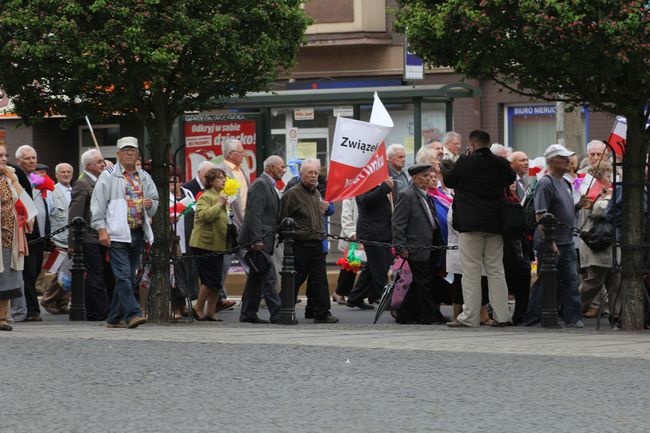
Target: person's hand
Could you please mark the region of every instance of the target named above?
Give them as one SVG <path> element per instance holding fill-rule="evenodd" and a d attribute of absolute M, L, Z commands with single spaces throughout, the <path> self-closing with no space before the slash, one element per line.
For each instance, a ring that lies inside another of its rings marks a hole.
<path fill-rule="evenodd" d="M 384 183 L 392 190 L 394 187 L 394 180 L 390 176 L 382 182 Z"/>
<path fill-rule="evenodd" d="M 590 209 L 592 207 L 593 203 L 586 195 L 583 195 L 578 203 L 578 206 L 586 209 Z"/>
<path fill-rule="evenodd" d="M 560 256 L 560 252 L 559 249 L 556 244 L 554 240 L 552 243 L 552 251 L 554 256 Z"/>
<path fill-rule="evenodd" d="M 227 197 L 223 195 L 219 195 L 218 198 L 218 199 L 216 204 L 220 206 L 224 206 L 227 204 L 228 200 L 228 198 Z"/>
<path fill-rule="evenodd" d="M 325 201 L 321 202 L 321 211 L 324 213 L 326 213 L 329 207 L 330 202 L 328 201 Z"/>
<path fill-rule="evenodd" d="M 263 242 L 258 242 L 254 244 L 253 244 L 251 248 L 251 249 L 255 251 L 259 251 L 263 249 L 264 247 L 264 246 Z"/>
<path fill-rule="evenodd" d="M 401 251 L 397 254 L 405 260 L 407 260 L 409 255 L 408 250 L 405 249 Z"/>
<path fill-rule="evenodd" d="M 153 203 L 152 199 L 150 198 L 144 198 L 143 201 L 143 207 L 147 209 L 149 209 L 152 207 Z"/>
<path fill-rule="evenodd" d="M 106 229 L 99 229 L 98 232 L 98 236 L 100 244 L 105 247 L 110 247 L 111 243 L 109 235 Z"/>

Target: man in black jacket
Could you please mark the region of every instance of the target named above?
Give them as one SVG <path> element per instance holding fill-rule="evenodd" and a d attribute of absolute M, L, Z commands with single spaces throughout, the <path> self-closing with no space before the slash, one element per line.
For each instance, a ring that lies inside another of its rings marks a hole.
<path fill-rule="evenodd" d="M 453 204 L 453 226 L 459 233 L 458 243 L 462 274 L 463 310 L 456 320 L 447 324 L 452 327 L 480 325 L 481 290 L 481 273 L 484 266 L 487 274 L 489 289 L 489 300 L 494 312 L 494 324 L 504 324 L 508 321 L 507 314 L 507 288 L 502 261 L 503 255 L 503 242 L 501 222 L 501 214 L 505 199 L 505 191 L 517 178 L 507 159 L 494 155 L 490 150 L 491 140 L 489 134 L 483 130 L 473 130 L 469 136 L 469 154 L 461 156 L 451 170 L 445 176 L 445 185 L 454 189 L 455 193 Z"/>
<path fill-rule="evenodd" d="M 391 229 L 392 207 L 392 201 L 394 182 L 389 176 L 384 182 L 367 192 L 356 197 L 359 212 L 356 233 L 357 239 L 391 243 L 392 239 Z M 388 271 L 393 260 L 393 256 L 390 247 L 377 246 L 364 243 L 364 248 L 367 258 L 367 263 L 363 268 L 357 282 L 348 298 L 347 305 L 352 308 L 356 307 L 362 309 L 373 309 L 372 305 L 367 304 L 362 300 L 367 297 L 372 302 L 380 298 L 383 288 L 386 284 Z"/>

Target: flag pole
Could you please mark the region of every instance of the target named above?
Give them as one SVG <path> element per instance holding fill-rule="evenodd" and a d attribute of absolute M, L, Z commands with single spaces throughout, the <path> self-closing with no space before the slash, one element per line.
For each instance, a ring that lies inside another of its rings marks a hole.
<path fill-rule="evenodd" d="M 90 133 L 96 149 L 100 151 L 99 147 L 95 134 L 89 119 L 87 115 L 85 116 L 85 120 L 89 129 Z"/>

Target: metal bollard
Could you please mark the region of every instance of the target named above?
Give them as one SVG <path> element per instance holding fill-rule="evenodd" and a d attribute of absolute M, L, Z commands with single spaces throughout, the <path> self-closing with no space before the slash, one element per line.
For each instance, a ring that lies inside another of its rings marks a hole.
<path fill-rule="evenodd" d="M 84 276 L 85 272 L 85 267 L 82 242 L 86 221 L 81 217 L 75 217 L 72 222 L 72 228 L 73 232 L 72 243 L 73 250 L 71 272 L 72 281 L 71 296 L 71 306 L 69 316 L 69 321 L 86 321 Z"/>
<path fill-rule="evenodd" d="M 293 245 L 295 229 L 295 221 L 291 218 L 285 218 L 282 222 L 282 235 L 284 247 L 284 253 L 281 273 L 281 306 L 278 321 L 279 324 L 288 325 L 293 325 L 298 324 L 295 313 L 295 297 L 294 288 L 296 272 L 294 265 Z"/>
<path fill-rule="evenodd" d="M 543 225 L 544 239 L 542 253 L 538 269 L 542 288 L 542 301 L 541 326 L 547 328 L 559 328 L 557 308 L 557 276 L 558 272 L 553 253 L 552 246 L 554 240 L 555 222 L 555 216 L 546 212 L 538 222 Z"/>

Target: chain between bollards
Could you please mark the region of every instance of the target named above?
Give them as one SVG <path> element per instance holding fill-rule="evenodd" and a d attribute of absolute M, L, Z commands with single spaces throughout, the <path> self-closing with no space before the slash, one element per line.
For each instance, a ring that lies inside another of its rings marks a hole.
<path fill-rule="evenodd" d="M 85 266 L 83 252 L 82 240 L 87 222 L 81 217 L 75 217 L 71 223 L 73 232 L 72 241 L 73 254 L 72 255 L 71 278 L 72 282 L 71 295 L 71 306 L 69 316 L 70 321 L 86 321 L 84 276 L 85 272 Z"/>
<path fill-rule="evenodd" d="M 278 323 L 285 325 L 294 325 L 298 323 L 295 313 L 295 294 L 294 289 L 296 272 L 294 261 L 293 245 L 296 226 L 295 221 L 291 218 L 285 218 L 282 222 L 281 232 L 284 246 L 284 254 L 282 263 L 281 278 L 281 306 L 279 314 Z"/>
<path fill-rule="evenodd" d="M 558 272 L 556 264 L 556 260 L 553 249 L 554 237 L 556 219 L 551 213 L 545 213 L 538 222 L 542 225 L 543 235 L 543 241 L 542 252 L 538 269 L 542 287 L 542 301 L 541 326 L 547 328 L 559 328 L 557 309 L 557 276 Z"/>

